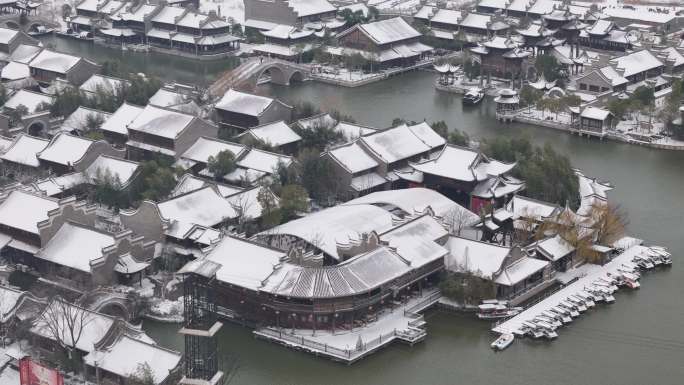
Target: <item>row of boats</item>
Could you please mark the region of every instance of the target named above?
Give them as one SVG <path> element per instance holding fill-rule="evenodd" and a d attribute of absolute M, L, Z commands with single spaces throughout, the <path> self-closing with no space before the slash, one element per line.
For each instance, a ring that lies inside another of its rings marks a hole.
<path fill-rule="evenodd" d="M 671 254 L 664 248 L 655 246 L 647 249 L 644 253 L 636 256 L 632 261 L 621 264 L 615 273 L 609 273 L 596 279 L 579 291 L 569 295 L 554 306 L 548 308 L 522 324 L 515 334 L 519 336 L 528 336 L 538 339 L 544 338 L 549 339 L 554 339 L 558 337 L 556 330 L 560 327 L 571 322 L 589 309 L 595 307 L 597 303 L 602 302 L 610 304 L 615 302 L 614 293 L 622 286 L 637 290 L 640 286 L 639 279 L 643 270 L 649 270 L 659 266 L 668 266 L 672 264 Z M 505 333 L 491 344 L 492 349 L 503 350 L 513 342 L 515 335 L 510 333 Z"/>

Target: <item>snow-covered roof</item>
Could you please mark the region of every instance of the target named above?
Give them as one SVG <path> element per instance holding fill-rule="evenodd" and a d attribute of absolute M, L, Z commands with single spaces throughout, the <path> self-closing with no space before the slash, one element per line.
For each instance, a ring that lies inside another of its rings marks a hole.
<path fill-rule="evenodd" d="M 331 127 L 338 123 L 330 114 L 326 113 L 316 115 L 299 120 L 295 123 L 303 129 L 310 129 L 322 127 Z"/>
<path fill-rule="evenodd" d="M 338 12 L 342 12 L 344 9 L 348 9 L 353 13 L 360 11 L 361 11 L 363 15 L 367 17 L 369 12 L 369 8 L 365 3 L 361 2 L 356 2 L 358 3 L 354 3 L 338 7 Z"/>
<path fill-rule="evenodd" d="M 71 166 L 83 157 L 94 142 L 92 140 L 62 132 L 53 138 L 45 149 L 38 154 L 39 159 L 67 166 Z"/>
<path fill-rule="evenodd" d="M 446 247 L 450 253 L 445 264 L 448 270 L 459 272 L 473 272 L 485 278 L 494 279 L 496 275 L 500 272 L 505 259 L 511 253 L 511 249 L 508 247 L 458 237 L 450 236 L 446 244 Z"/>
<path fill-rule="evenodd" d="M 28 64 L 43 48 L 38 46 L 27 44 L 21 44 L 12 52 L 9 58 L 10 61 L 14 61 L 25 64 Z"/>
<path fill-rule="evenodd" d="M 506 9 L 509 10 L 521 12 L 525 12 L 530 4 L 532 0 L 512 0 Z"/>
<path fill-rule="evenodd" d="M 461 17 L 461 11 L 448 9 L 439 9 L 430 20 L 431 22 L 435 22 L 450 25 L 457 26 Z"/>
<path fill-rule="evenodd" d="M 275 100 L 271 98 L 246 93 L 230 89 L 224 95 L 219 102 L 216 103 L 215 107 L 222 110 L 253 116 L 260 116 Z"/>
<path fill-rule="evenodd" d="M 256 139 L 264 142 L 276 147 L 300 141 L 302 138 L 283 121 L 278 121 L 276 122 L 270 123 L 255 127 L 248 130 L 247 133 Z"/>
<path fill-rule="evenodd" d="M 366 145 L 368 148 L 387 163 L 392 163 L 401 160 L 407 159 L 420 154 L 426 153 L 444 144 L 444 139 L 439 137 L 430 127 L 422 124 L 412 126 L 402 125 L 366 136 L 360 138 L 359 141 Z"/>
<path fill-rule="evenodd" d="M 347 244 L 353 240 L 358 240 L 361 234 L 373 231 L 382 232 L 389 229 L 392 225 L 392 216 L 388 211 L 372 205 L 362 204 L 342 205 L 322 210 L 303 217 L 280 225 L 262 234 L 266 235 L 277 234 L 292 235 L 314 245 L 332 257 L 339 260 L 340 258 L 337 252 L 337 243 Z"/>
<path fill-rule="evenodd" d="M 127 126 L 144 111 L 144 108 L 124 102 L 101 126 L 100 130 L 119 134 L 127 136 L 128 134 Z"/>
<path fill-rule="evenodd" d="M 543 15 L 551 13 L 555 7 L 563 5 L 561 1 L 553 0 L 535 0 L 528 10 L 529 13 L 540 15 Z"/>
<path fill-rule="evenodd" d="M 389 44 L 421 36 L 421 34 L 407 23 L 403 18 L 399 17 L 377 21 L 365 24 L 357 24 L 358 28 L 362 31 L 372 40 L 379 45 Z"/>
<path fill-rule="evenodd" d="M 39 252 L 35 254 L 37 258 L 54 263 L 55 264 L 90 273 L 90 262 L 102 258 L 103 254 L 102 249 L 115 244 L 114 236 L 112 234 L 103 232 L 76 224 L 68 222 L 62 225 L 57 232 Z"/>
<path fill-rule="evenodd" d="M 77 10 L 82 10 L 86 11 L 97 12 L 99 6 L 101 1 L 99 0 L 83 0 L 83 1 L 79 3 L 76 7 Z"/>
<path fill-rule="evenodd" d="M 573 246 L 563 239 L 558 235 L 548 238 L 538 242 L 536 246 L 543 256 L 551 260 L 552 261 L 556 261 L 569 254 L 573 252 L 575 249 Z"/>
<path fill-rule="evenodd" d="M 192 28 L 199 29 L 202 24 L 209 16 L 195 12 L 190 11 L 177 21 L 176 24 L 178 26 Z"/>
<path fill-rule="evenodd" d="M 509 202 L 506 207 L 508 211 L 514 213 L 513 218 L 516 219 L 523 217 L 530 218 L 537 220 L 542 220 L 549 217 L 555 213 L 560 208 L 556 205 L 525 197 L 516 194 Z"/>
<path fill-rule="evenodd" d="M 345 169 L 350 173 L 353 174 L 374 168 L 378 166 L 377 161 L 373 158 L 356 142 L 352 142 L 334 148 L 329 151 L 329 155 Z"/>
<path fill-rule="evenodd" d="M 306 37 L 313 35 L 315 31 L 311 30 L 302 30 L 290 25 L 278 25 L 274 28 L 266 31 L 261 31 L 261 34 L 268 37 L 279 39 L 298 39 Z"/>
<path fill-rule="evenodd" d="M 6 28 L 1 28 L 0 26 L 0 44 L 2 44 L 6 45 L 10 43 L 20 32 L 20 31 L 12 29 Z"/>
<path fill-rule="evenodd" d="M 487 15 L 474 13 L 468 13 L 464 19 L 459 22 L 461 27 L 466 27 L 480 29 L 487 29 L 487 25 L 491 20 L 491 15 Z"/>
<path fill-rule="evenodd" d="M 609 110 L 607 110 L 591 106 L 588 106 L 582 110 L 580 116 L 585 118 L 603 121 L 611 114 Z"/>
<path fill-rule="evenodd" d="M 30 67 L 44 70 L 61 74 L 64 74 L 71 70 L 82 58 L 80 57 L 44 49 L 29 63 Z"/>
<path fill-rule="evenodd" d="M 261 290 L 278 295 L 299 298 L 330 298 L 351 296 L 369 292 L 382 285 L 409 273 L 412 269 L 408 262 L 387 247 L 380 247 L 366 253 L 358 255 L 337 265 L 328 267 L 304 267 L 291 264 L 285 264 L 274 272 Z"/>
<path fill-rule="evenodd" d="M 667 13 L 651 11 L 644 7 L 640 7 L 636 9 L 632 9 L 619 7 L 605 7 L 602 12 L 608 16 L 614 18 L 633 20 L 662 24 L 668 23 L 669 22 L 676 18 L 675 12 L 671 11 Z"/>
<path fill-rule="evenodd" d="M 351 141 L 365 135 L 371 134 L 377 131 L 377 129 L 369 127 L 351 123 L 340 121 L 334 126 L 333 130 L 342 134 L 347 141 Z"/>
<path fill-rule="evenodd" d="M 62 123 L 59 131 L 66 132 L 78 131 L 81 132 L 89 130 L 87 126 L 88 122 L 88 119 L 100 118 L 102 122 L 106 121 L 110 114 L 103 111 L 93 109 L 81 106 L 79 106 L 76 110 L 65 119 Z"/>
<path fill-rule="evenodd" d="M 586 32 L 590 34 L 597 35 L 607 35 L 614 27 L 614 22 L 607 20 L 597 20 L 592 26 L 586 28 Z"/>
<path fill-rule="evenodd" d="M 172 191 L 169 196 L 174 197 L 193 191 L 197 190 L 209 185 L 216 186 L 220 194 L 225 197 L 238 193 L 243 190 L 242 188 L 219 183 L 201 178 L 191 174 L 184 174 L 179 180 L 176 186 Z"/>
<path fill-rule="evenodd" d="M 368 172 L 363 174 L 355 176 L 351 180 L 350 187 L 354 190 L 358 192 L 364 192 L 382 185 L 387 183 L 389 179 L 384 177 L 376 172 Z"/>
<path fill-rule="evenodd" d="M 123 20 L 128 20 L 140 22 L 144 22 L 144 17 L 150 14 L 156 9 L 157 5 L 149 4 L 143 4 L 138 7 L 132 12 L 120 12 L 117 16 Z"/>
<path fill-rule="evenodd" d="M 490 39 L 484 42 L 483 45 L 489 48 L 502 49 L 512 49 L 517 47 L 518 45 L 509 38 L 499 36 L 495 36 Z"/>
<path fill-rule="evenodd" d="M 618 69 L 623 69 L 624 71 L 622 76 L 627 77 L 657 68 L 664 66 L 664 64 L 653 54 L 648 50 L 642 50 L 637 52 L 631 53 L 611 60 L 610 62 L 615 64 Z"/>
<path fill-rule="evenodd" d="M 660 53 L 666 55 L 667 59 L 672 60 L 675 67 L 682 65 L 684 65 L 684 55 L 674 47 L 668 47 L 659 52 L 662 52 Z"/>
<path fill-rule="evenodd" d="M 165 6 L 150 20 L 153 22 L 168 24 L 176 24 L 176 18 L 181 17 L 187 10 L 181 7 Z"/>
<path fill-rule="evenodd" d="M 161 107 L 168 107 L 173 106 L 187 102 L 187 98 L 184 94 L 162 87 L 149 99 L 148 103 Z"/>
<path fill-rule="evenodd" d="M 410 262 L 413 268 L 418 268 L 437 259 L 441 258 L 448 254 L 447 250 L 436 242 L 438 240 L 449 235 L 444 226 L 431 216 L 427 214 L 416 218 L 408 222 L 398 226 L 387 232 L 380 235 L 380 240 L 387 243 L 390 247 L 394 247 L 399 255 Z"/>
<path fill-rule="evenodd" d="M 524 189 L 525 183 L 514 178 L 510 177 L 493 177 L 481 182 L 474 187 L 471 193 L 474 196 L 487 199 L 492 198 L 499 198 L 516 193 Z"/>
<path fill-rule="evenodd" d="M 114 324 L 114 319 L 106 315 L 90 311 L 65 302 L 59 299 L 55 299 L 43 311 L 43 313 L 39 316 L 31 329 L 31 332 L 51 340 L 59 340 L 67 346 L 73 346 L 79 350 L 89 352 L 95 350 L 95 345 L 102 340 Z M 78 338 L 72 338 L 72 331 Z"/>
<path fill-rule="evenodd" d="M 30 70 L 27 64 L 11 61 L 2 68 L 0 76 L 5 80 L 16 80 L 28 78 L 30 75 Z"/>
<path fill-rule="evenodd" d="M 34 113 L 39 106 L 44 103 L 51 105 L 54 101 L 54 97 L 47 95 L 23 89 L 21 89 L 11 96 L 4 105 L 5 109 L 6 108 L 16 109 L 19 105 L 23 105 L 27 108 L 29 113 Z"/>
<path fill-rule="evenodd" d="M 302 17 L 321 14 L 325 13 L 336 12 L 336 7 L 331 4 L 326 0 L 286 0 L 289 7 L 291 7 L 298 16 L 298 17 Z"/>
<path fill-rule="evenodd" d="M 8 196 L 0 205 L 0 224 L 9 227 L 21 230 L 34 234 L 38 234 L 37 223 L 42 221 L 48 219 L 48 212 L 59 207 L 57 200 L 50 198 L 18 190 L 10 192 Z"/>
<path fill-rule="evenodd" d="M 270 194 L 275 202 L 279 205 L 279 198 L 268 189 L 268 188 L 258 186 L 238 192 L 225 198 L 234 209 L 236 213 L 235 217 L 241 214 L 244 218 L 255 219 L 261 218 L 262 214 L 263 208 L 258 198 L 262 189 L 266 189 L 265 192 Z"/>
<path fill-rule="evenodd" d="M 79 87 L 80 91 L 87 92 L 94 94 L 100 90 L 104 92 L 116 94 L 120 91 L 122 86 L 128 82 L 122 79 L 115 78 L 98 74 L 94 74 Z"/>
<path fill-rule="evenodd" d="M 436 9 L 436 7 L 428 5 L 423 5 L 423 6 L 419 8 L 417 12 L 413 14 L 413 18 L 415 19 L 419 19 L 428 20 L 431 18 L 434 13 Z"/>
<path fill-rule="evenodd" d="M 109 176 L 120 183 L 122 187 L 127 186 L 130 182 L 140 165 L 138 162 L 131 161 L 102 154 L 89 166 L 88 166 L 84 172 L 86 176 L 90 181 L 100 176 L 101 177 Z"/>
<path fill-rule="evenodd" d="M 6 315 L 12 311 L 15 307 L 24 293 L 24 292 L 2 285 L 0 285 L 0 322 L 5 323 Z"/>
<path fill-rule="evenodd" d="M 0 157 L 2 160 L 32 167 L 39 167 L 40 163 L 38 159 L 37 154 L 44 150 L 50 142 L 48 140 L 31 136 L 25 134 L 21 134 L 15 138 L 14 142 Z"/>
<path fill-rule="evenodd" d="M 426 160 L 414 163 L 410 163 L 411 167 L 424 173 L 441 176 L 446 178 L 463 181 L 478 181 L 485 180 L 490 175 L 499 175 L 509 171 L 513 168 L 515 164 L 508 164 L 484 158 L 476 151 L 471 149 L 451 145 L 447 145 L 436 157 Z"/>
<path fill-rule="evenodd" d="M 427 207 L 431 208 L 436 216 L 442 217 L 453 212 L 465 212 L 464 216 L 467 218 L 467 222 L 477 220 L 478 216 L 459 205 L 435 190 L 419 187 L 414 188 L 402 189 L 395 190 L 379 191 L 354 199 L 343 204 L 347 206 L 366 205 L 374 205 L 388 207 L 396 207 L 409 214 L 423 213 Z"/>
<path fill-rule="evenodd" d="M 216 278 L 220 281 L 257 291 L 262 286 L 262 282 L 268 278 L 273 272 L 277 265 L 280 264 L 285 256 L 284 252 L 260 245 L 248 240 L 227 236 L 217 243 L 208 254 L 205 259 L 221 265 L 216 274 Z"/>
<path fill-rule="evenodd" d="M 180 156 L 184 160 L 188 160 L 199 163 L 207 163 L 210 156 L 216 156 L 223 151 L 230 151 L 237 159 L 245 151 L 246 147 L 242 144 L 224 141 L 216 138 L 200 137 Z"/>
<path fill-rule="evenodd" d="M 271 174 L 277 167 L 279 163 L 283 163 L 286 167 L 293 163 L 293 158 L 289 156 L 252 148 L 248 153 L 240 157 L 237 162 L 237 165 L 246 168 L 260 171 Z"/>
<path fill-rule="evenodd" d="M 190 125 L 196 118 L 192 115 L 183 113 L 173 110 L 163 108 L 148 104 L 140 114 L 128 125 L 128 129 L 144 132 L 150 134 L 167 138 L 174 139 Z"/>
<path fill-rule="evenodd" d="M 236 218 L 236 212 L 232 205 L 211 186 L 208 186 L 201 189 L 161 202 L 157 204 L 160 213 L 163 218 L 173 222 L 167 233 L 176 238 L 183 239 L 187 232 L 191 229 L 193 225 L 199 225 L 208 227 L 212 227 L 232 218 Z"/>
<path fill-rule="evenodd" d="M 607 78 L 613 87 L 628 83 L 630 81 L 624 77 L 611 66 L 607 65 L 597 70 Z"/>
<path fill-rule="evenodd" d="M 545 268 L 550 262 L 524 256 L 506 266 L 500 274 L 496 277 L 495 282 L 496 284 L 508 286 L 512 286 L 522 281 L 537 272 Z"/>
<path fill-rule="evenodd" d="M 84 362 L 91 367 L 96 367 L 111 373 L 127 378 L 138 370 L 138 366 L 142 363 L 148 363 L 150 370 L 154 380 L 154 384 L 157 385 L 165 381 L 170 374 L 171 371 L 178 367 L 183 356 L 178 352 L 165 349 L 157 345 L 135 339 L 126 335 L 123 335 L 111 345 L 91 352 L 83 358 Z M 134 360 L 131 355 L 134 355 Z"/>
<path fill-rule="evenodd" d="M 499 9 L 505 9 L 507 5 L 508 1 L 506 0 L 480 0 L 477 4 L 477 6 L 484 7 Z"/>

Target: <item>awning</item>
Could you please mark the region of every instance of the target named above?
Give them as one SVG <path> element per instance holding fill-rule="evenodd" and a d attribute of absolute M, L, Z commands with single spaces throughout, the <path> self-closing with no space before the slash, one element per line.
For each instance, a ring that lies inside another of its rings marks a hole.
<path fill-rule="evenodd" d="M 387 179 L 378 174 L 374 172 L 372 173 L 366 174 L 353 178 L 351 182 L 351 186 L 354 190 L 359 192 L 367 190 L 381 185 L 387 182 Z"/>
<path fill-rule="evenodd" d="M 124 274 L 130 274 L 139 272 L 145 270 L 151 264 L 136 261 L 131 255 L 127 253 L 119 257 L 117 264 L 114 269 L 116 272 Z"/>

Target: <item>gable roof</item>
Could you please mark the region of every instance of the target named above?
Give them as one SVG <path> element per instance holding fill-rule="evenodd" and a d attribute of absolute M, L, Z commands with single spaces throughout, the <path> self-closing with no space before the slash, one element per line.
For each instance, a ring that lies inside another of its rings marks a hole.
<path fill-rule="evenodd" d="M 90 273 L 90 262 L 102 258 L 103 254 L 102 249 L 115 244 L 114 235 L 68 222 L 63 224 L 55 234 L 42 249 L 37 252 L 35 256 L 40 259 L 81 271 Z"/>
<path fill-rule="evenodd" d="M 114 157 L 107 155 L 101 154 L 88 166 L 84 172 L 85 176 L 92 182 L 98 176 L 104 176 L 108 175 L 121 183 L 121 187 L 126 187 L 131 181 L 131 180 L 140 166 L 138 162 L 128 160 Z"/>
<path fill-rule="evenodd" d="M 71 166 L 83 157 L 94 142 L 93 140 L 77 136 L 76 136 L 63 132 L 57 135 L 51 140 L 49 145 L 37 155 L 39 159 L 67 166 Z"/>
<path fill-rule="evenodd" d="M 18 190 L 17 190 L 9 193 L 7 197 L 0 205 L 0 224 L 34 234 L 38 234 L 38 222 L 48 219 L 48 212 L 59 207 L 58 200 Z"/>
<path fill-rule="evenodd" d="M 344 36 L 356 28 L 363 33 L 376 44 L 381 45 L 393 43 L 422 36 L 421 34 L 407 23 L 403 18 L 399 17 L 377 21 L 365 24 L 358 24 L 346 31 L 341 33 L 338 37 Z"/>
<path fill-rule="evenodd" d="M 294 161 L 292 157 L 280 154 L 252 148 L 245 154 L 239 158 L 236 164 L 242 167 L 256 170 L 267 173 L 273 173 L 274 169 L 276 169 L 279 163 L 283 163 L 287 168 Z"/>
<path fill-rule="evenodd" d="M 298 16 L 298 17 L 302 17 L 332 12 L 336 11 L 336 8 L 326 0 L 286 0 L 289 7 L 291 7 Z"/>
<path fill-rule="evenodd" d="M 109 116 L 105 122 L 101 125 L 100 130 L 119 134 L 127 136 L 128 134 L 127 126 L 134 120 L 144 111 L 144 107 L 138 106 L 124 102 L 114 113 Z"/>
<path fill-rule="evenodd" d="M 45 49 L 44 49 L 30 61 L 29 66 L 31 67 L 61 74 L 65 74 L 68 72 L 81 61 L 85 60 L 80 57 Z"/>
<path fill-rule="evenodd" d="M 36 112 L 36 108 L 43 103 L 52 104 L 54 101 L 54 97 L 48 95 L 27 90 L 21 89 L 11 96 L 4 105 L 3 107 L 7 108 L 16 109 L 19 105 L 23 105 L 27 108 L 29 113 L 33 113 Z"/>
<path fill-rule="evenodd" d="M 275 99 L 257 95 L 241 92 L 230 88 L 216 104 L 215 108 L 227 111 L 253 116 L 260 116 L 271 104 L 275 102 Z"/>
<path fill-rule="evenodd" d="M 623 69 L 624 71 L 622 76 L 627 77 L 637 74 L 660 67 L 665 65 L 654 55 L 648 50 L 642 50 L 637 52 L 632 53 L 619 57 L 610 60 L 610 62 L 615 64 L 618 69 Z"/>
<path fill-rule="evenodd" d="M 171 139 L 177 138 L 196 118 L 195 116 L 164 108 L 148 104 L 143 110 L 132 122 L 128 124 L 128 129 L 142 132 Z"/>
<path fill-rule="evenodd" d="M 248 130 L 247 134 L 258 140 L 262 141 L 276 147 L 300 141 L 302 138 L 283 121 L 278 121 L 254 127 Z"/>
<path fill-rule="evenodd" d="M 372 157 L 355 141 L 334 148 L 328 151 L 328 153 L 331 157 L 334 160 L 347 171 L 352 174 L 367 170 L 369 170 L 378 166 L 377 161 Z"/>
<path fill-rule="evenodd" d="M 465 272 L 465 271 L 477 273 L 485 278 L 492 279 L 501 271 L 504 262 L 511 252 L 511 248 L 503 246 L 467 239 L 459 237 L 451 236 L 446 243 L 446 247 L 450 253 L 446 263 L 447 269 L 459 272 Z"/>
<path fill-rule="evenodd" d="M 13 144 L 8 148 L 4 152 L 0 157 L 0 159 L 27 166 L 34 167 L 39 167 L 40 163 L 38 159 L 38 154 L 46 148 L 50 143 L 50 141 L 46 139 L 35 137 L 25 134 L 21 134 L 15 138 Z"/>
<path fill-rule="evenodd" d="M 237 216 L 235 210 L 229 202 L 225 199 L 212 186 L 208 186 L 170 199 L 157 204 L 158 209 L 162 218 L 173 222 L 168 231 L 168 234 L 176 238 L 183 239 L 186 233 L 195 225 L 199 225 L 208 227 L 212 227 Z"/>
<path fill-rule="evenodd" d="M 228 142 L 216 138 L 200 137 L 180 156 L 184 160 L 188 160 L 199 163 L 207 163 L 210 156 L 215 156 L 222 151 L 227 151 L 232 152 L 236 159 L 246 150 L 246 146 L 239 143 Z"/>
<path fill-rule="evenodd" d="M 392 128 L 359 138 L 359 141 L 364 144 L 375 154 L 387 163 L 392 163 L 401 160 L 407 159 L 419 154 L 425 153 L 444 144 L 444 139 L 439 139 L 431 128 L 422 125 L 410 126 L 404 124 L 397 127 Z"/>

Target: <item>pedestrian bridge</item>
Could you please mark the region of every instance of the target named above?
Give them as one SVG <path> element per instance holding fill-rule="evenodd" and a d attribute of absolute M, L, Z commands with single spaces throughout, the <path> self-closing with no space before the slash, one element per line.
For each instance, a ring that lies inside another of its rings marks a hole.
<path fill-rule="evenodd" d="M 269 75 L 271 83 L 282 85 L 289 85 L 293 82 L 304 81 L 310 74 L 310 70 L 307 66 L 290 62 L 284 60 L 269 58 L 260 58 L 254 57 L 244 62 L 239 66 L 221 75 L 208 89 L 209 96 L 213 98 L 220 98 L 229 89 L 237 89 L 245 91 L 253 91 L 256 87 L 260 78 L 265 75 Z"/>

